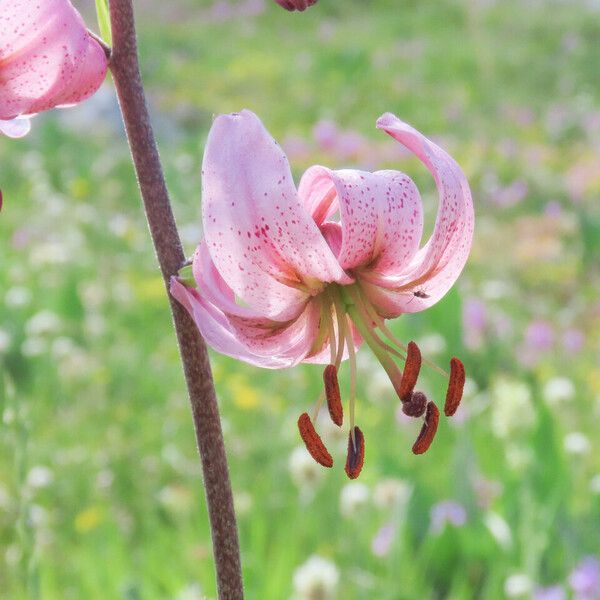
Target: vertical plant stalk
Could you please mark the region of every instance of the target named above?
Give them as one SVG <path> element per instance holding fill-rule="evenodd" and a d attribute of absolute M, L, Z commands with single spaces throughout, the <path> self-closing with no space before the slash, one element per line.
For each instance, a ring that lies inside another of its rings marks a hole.
<path fill-rule="evenodd" d="M 243 600 L 243 589 L 238 538 L 231 486 L 216 396 L 206 346 L 195 325 L 184 309 L 168 293 L 190 399 L 197 441 L 202 463 L 205 490 L 211 529 L 219 598 L 223 600 Z M 110 66 L 115 84 L 146 214 L 161 271 L 167 288 L 171 276 L 177 274 L 185 259 L 173 215 L 147 107 L 139 68 L 132 0 L 110 0 L 110 14 L 113 44 Z"/>

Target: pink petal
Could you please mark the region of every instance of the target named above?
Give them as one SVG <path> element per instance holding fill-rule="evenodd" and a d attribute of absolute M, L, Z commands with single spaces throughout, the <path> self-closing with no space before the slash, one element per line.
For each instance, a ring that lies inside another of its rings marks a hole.
<path fill-rule="evenodd" d="M 293 182 L 287 158 L 252 111 L 218 116 L 209 134 L 203 162 L 203 220 L 206 243 L 217 269 L 228 285 L 240 299 L 266 316 L 284 320 L 297 313 L 299 305 L 321 290 L 326 282 L 348 282 L 352 281 L 343 271 L 314 222 L 299 201 Z"/>
<path fill-rule="evenodd" d="M 363 286 L 373 302 L 389 315 L 405 312 L 417 312 L 434 304 L 449 290 L 462 270 L 470 251 L 473 236 L 474 216 L 471 194 L 467 181 L 458 164 L 444 151 L 413 128 L 387 112 L 377 122 L 377 126 L 402 143 L 428 167 L 435 179 L 439 194 L 439 207 L 433 234 L 425 246 L 418 251 L 407 268 L 396 275 L 382 276 L 374 273 L 367 276 L 372 285 Z M 414 291 L 422 293 L 423 297 L 414 296 Z"/>
<path fill-rule="evenodd" d="M 324 167 L 314 166 L 307 170 L 302 179 L 299 187 L 301 198 L 319 225 L 339 208 L 342 228 L 342 243 L 337 258 L 343 269 L 358 269 L 362 267 L 382 275 L 400 273 L 417 251 L 422 233 L 423 222 L 420 197 L 416 187 L 409 177 L 400 172 L 389 170 L 372 173 L 356 170 L 345 170 L 333 171 Z"/>
<path fill-rule="evenodd" d="M 290 324 L 280 330 L 270 331 L 262 326 L 264 321 L 253 322 L 235 316 L 235 324 L 216 306 L 207 301 L 198 291 L 187 288 L 175 278 L 171 278 L 171 293 L 186 309 L 209 345 L 222 354 L 265 368 L 281 368 L 293 366 L 302 360 L 311 349 L 318 320 L 319 307 L 310 302 L 304 313 Z"/>
<path fill-rule="evenodd" d="M 78 101 L 92 94 L 103 81 L 108 62 L 98 43 L 91 38 L 81 17 L 68 0 L 2 0 L 2 13 L 0 20 L 0 118 L 9 119 L 19 115 L 33 114 L 63 104 Z"/>
<path fill-rule="evenodd" d="M 27 118 L 16 118 L 11 120 L 5 121 L 0 120 L 0 133 L 12 138 L 19 138 L 25 136 L 30 130 L 30 120 Z"/>

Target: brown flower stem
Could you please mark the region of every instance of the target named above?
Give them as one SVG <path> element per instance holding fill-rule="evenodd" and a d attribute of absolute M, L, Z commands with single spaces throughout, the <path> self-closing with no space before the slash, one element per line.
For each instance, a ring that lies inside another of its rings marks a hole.
<path fill-rule="evenodd" d="M 171 307 L 190 399 L 197 441 L 202 464 L 205 490 L 212 535 L 219 600 L 243 600 L 243 589 L 238 538 L 231 486 L 216 396 L 206 346 L 187 312 L 168 294 Z M 110 14 L 113 42 L 111 67 L 148 223 L 161 271 L 167 287 L 171 276 L 176 275 L 185 259 L 177 230 L 147 109 L 138 61 L 132 0 L 110 0 Z"/>

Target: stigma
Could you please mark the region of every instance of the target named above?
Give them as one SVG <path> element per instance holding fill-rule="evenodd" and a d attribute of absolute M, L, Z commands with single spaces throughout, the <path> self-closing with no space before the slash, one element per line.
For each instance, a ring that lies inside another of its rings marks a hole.
<path fill-rule="evenodd" d="M 322 406 L 326 401 L 330 419 L 338 427 L 344 427 L 344 411 L 338 376 L 339 369 L 343 359 L 347 357 L 350 371 L 350 387 L 348 397 L 348 442 L 345 471 L 350 480 L 357 478 L 363 467 L 365 455 L 365 438 L 355 421 L 357 368 L 355 334 L 359 334 L 372 351 L 387 374 L 405 415 L 422 421 L 421 428 L 412 447 L 413 455 L 423 455 L 432 445 L 438 428 L 440 413 L 437 404 L 416 388 L 422 365 L 426 364 L 448 380 L 444 409 L 445 416 L 450 417 L 455 414 L 461 402 L 465 380 L 465 369 L 463 363 L 456 357 L 451 358 L 449 374 L 423 357 L 417 344 L 411 340 L 406 346 L 389 330 L 383 318 L 365 296 L 358 284 L 343 286 L 333 284 L 326 287 L 317 299 L 321 304 L 321 314 L 318 341 L 330 349 L 330 360 L 323 372 L 323 389 L 310 415 L 307 411 L 301 415 L 298 421 L 300 435 L 309 453 L 321 465 L 329 468 L 333 467 L 333 459 L 316 430 L 317 419 Z M 404 362 L 403 369 L 398 363 Z"/>

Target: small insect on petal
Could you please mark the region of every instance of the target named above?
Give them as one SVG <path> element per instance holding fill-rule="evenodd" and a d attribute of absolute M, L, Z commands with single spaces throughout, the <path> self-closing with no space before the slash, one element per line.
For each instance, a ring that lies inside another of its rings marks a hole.
<path fill-rule="evenodd" d="M 325 467 L 330 468 L 333 466 L 333 460 L 320 437 L 316 431 L 308 413 L 303 413 L 298 420 L 298 429 L 308 451 L 315 461 Z"/>
<path fill-rule="evenodd" d="M 422 392 L 418 391 L 412 393 L 410 399 L 402 403 L 402 410 L 405 415 L 412 417 L 421 417 L 425 413 L 428 401 L 427 396 Z"/>
<path fill-rule="evenodd" d="M 417 455 L 425 453 L 430 446 L 435 436 L 437 430 L 439 419 L 439 411 L 434 402 L 430 401 L 427 405 L 427 408 L 424 422 L 418 437 L 412 448 L 412 452 Z"/>
<path fill-rule="evenodd" d="M 323 377 L 329 413 L 332 421 L 338 426 L 342 426 L 343 422 L 343 408 L 341 400 L 340 390 L 337 375 L 337 369 L 335 365 L 330 364 L 324 369 Z"/>
<path fill-rule="evenodd" d="M 416 343 L 412 341 L 408 343 L 407 351 L 407 355 L 399 390 L 399 395 L 402 402 L 409 401 L 411 397 L 418 378 L 421 366 L 421 353 Z"/>
<path fill-rule="evenodd" d="M 362 469 L 364 462 L 364 452 L 365 448 L 364 443 L 364 436 L 361 430 L 356 426 L 349 432 L 348 448 L 347 459 L 345 467 L 345 472 L 350 479 L 356 479 L 359 475 Z M 353 431 L 354 433 L 354 441 L 353 438 Z"/>
<path fill-rule="evenodd" d="M 460 404 L 462 398 L 465 381 L 465 369 L 463 363 L 457 358 L 455 357 L 451 359 L 450 366 L 450 376 L 444 408 L 444 412 L 446 416 L 450 416 L 454 415 Z"/>

